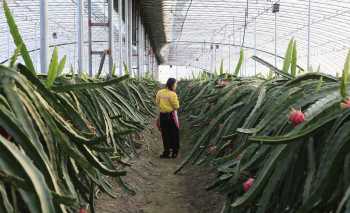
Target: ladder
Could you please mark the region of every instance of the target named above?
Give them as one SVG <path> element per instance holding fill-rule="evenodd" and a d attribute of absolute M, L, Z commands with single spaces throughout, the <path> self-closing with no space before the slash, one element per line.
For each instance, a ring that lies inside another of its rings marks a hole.
<path fill-rule="evenodd" d="M 112 75 L 113 65 L 113 18 L 112 20 L 113 12 L 113 0 L 106 0 L 108 3 L 108 21 L 104 23 L 100 23 L 94 22 L 92 20 L 92 0 L 87 0 L 88 2 L 88 41 L 89 63 L 89 76 L 92 77 L 93 73 L 93 56 L 98 54 L 101 58 L 100 64 L 97 73 L 101 73 L 103 66 L 104 65 L 106 56 L 108 55 L 109 60 L 109 64 L 108 68 L 109 72 L 109 75 Z M 108 28 L 108 48 L 102 51 L 96 51 L 92 49 L 93 40 L 92 29 L 94 27 L 104 27 Z"/>

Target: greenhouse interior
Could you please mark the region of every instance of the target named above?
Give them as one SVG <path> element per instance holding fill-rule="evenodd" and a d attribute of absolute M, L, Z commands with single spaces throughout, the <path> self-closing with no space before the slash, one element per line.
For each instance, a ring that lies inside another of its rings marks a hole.
<path fill-rule="evenodd" d="M 0 0 L 0 213 L 350 213 L 350 0 L 78 0 Z"/>

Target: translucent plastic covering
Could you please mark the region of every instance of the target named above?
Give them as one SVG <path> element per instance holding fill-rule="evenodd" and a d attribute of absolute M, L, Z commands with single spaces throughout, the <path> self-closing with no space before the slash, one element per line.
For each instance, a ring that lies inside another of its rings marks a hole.
<path fill-rule="evenodd" d="M 48 34 L 50 49 L 52 53 L 53 46 L 59 46 L 59 56 L 67 55 L 67 64 L 72 66 L 74 70 L 77 70 L 77 47 L 76 43 L 77 39 L 77 1 L 73 0 L 48 0 L 48 15 L 49 27 Z M 30 51 L 37 70 L 41 69 L 40 68 L 40 0 L 8 0 L 9 6 L 13 14 L 22 36 L 27 46 Z M 2 2 L 1 0 L 0 7 L 0 62 L 7 60 L 12 54 L 15 48 L 4 16 Z M 93 22 L 107 23 L 108 7 L 106 0 L 92 0 L 92 11 Z M 98 51 L 107 49 L 108 28 L 99 27 L 95 27 L 92 33 L 93 49 Z M 87 13 L 87 1 L 84 1 L 84 26 L 86 26 L 84 30 L 84 69 L 87 73 L 88 54 Z M 119 33 L 118 27 L 119 19 L 118 13 L 114 12 L 113 18 L 115 23 L 114 28 L 114 46 L 115 50 L 119 49 L 118 43 Z M 97 70 L 100 60 L 100 56 L 94 56 L 93 61 L 93 70 Z M 118 61 L 118 56 L 116 53 L 113 60 Z M 107 67 L 105 65 L 105 72 Z"/>
<path fill-rule="evenodd" d="M 275 64 L 275 44 L 277 55 L 283 57 L 289 41 L 292 37 L 296 38 L 298 49 L 298 64 L 306 70 L 309 56 L 310 64 L 315 71 L 320 65 L 320 70 L 334 75 L 341 72 L 347 52 L 350 46 L 350 15 L 350 0 L 282 0 L 278 1 L 262 0 L 163 0 L 164 24 L 166 32 L 167 44 L 162 50 L 168 64 L 193 66 L 203 69 L 211 70 L 218 69 L 219 65 L 223 59 L 225 69 L 232 72 L 238 59 L 241 44 L 245 49 L 246 59 L 255 54 L 273 65 Z M 266 72 L 268 68 L 256 63 L 251 59 L 247 59 L 243 66 L 242 75 L 252 75 L 262 72 Z M 278 12 L 273 13 L 273 6 L 277 2 L 280 7 Z M 277 56 L 277 66 L 281 67 L 282 60 Z"/>

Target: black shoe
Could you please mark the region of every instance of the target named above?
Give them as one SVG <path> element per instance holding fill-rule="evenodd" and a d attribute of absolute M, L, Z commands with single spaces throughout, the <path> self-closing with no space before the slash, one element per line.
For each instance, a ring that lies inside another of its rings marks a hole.
<path fill-rule="evenodd" d="M 161 157 L 159 158 L 166 159 L 170 158 L 169 154 L 167 155 L 163 154 L 159 156 Z"/>
<path fill-rule="evenodd" d="M 177 158 L 178 154 L 177 151 L 176 153 L 172 153 L 171 158 Z"/>

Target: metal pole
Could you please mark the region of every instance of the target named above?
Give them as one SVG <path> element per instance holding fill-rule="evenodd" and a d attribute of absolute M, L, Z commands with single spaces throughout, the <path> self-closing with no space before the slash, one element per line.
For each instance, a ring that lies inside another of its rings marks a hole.
<path fill-rule="evenodd" d="M 34 37 L 35 49 L 38 49 L 39 43 L 40 42 L 39 39 L 40 39 L 38 35 L 38 23 L 36 22 L 35 21 Z M 35 53 L 35 70 L 38 70 L 39 56 L 39 54 L 36 50 L 34 53 L 33 51 L 33 56 Z M 8 30 L 8 49 L 10 44 L 10 33 Z M 8 50 L 8 60 L 10 57 L 10 50 L 9 48 Z M 9 28 L 8 29 L 9 31 Z"/>
<path fill-rule="evenodd" d="M 145 41 L 145 35 L 143 23 L 140 20 L 141 33 L 140 31 L 141 36 L 140 47 L 141 48 L 140 55 L 141 59 L 140 57 L 141 63 L 141 71 L 144 75 L 145 74 L 145 70 L 144 65 L 145 64 L 144 59 L 144 55 L 145 49 L 144 51 Z"/>
<path fill-rule="evenodd" d="M 125 33 L 125 62 L 128 67 L 129 71 L 130 70 L 129 63 L 129 27 L 128 29 L 129 23 L 129 0 L 125 0 L 125 9 L 124 7 L 125 17 L 124 27 Z"/>
<path fill-rule="evenodd" d="M 277 67 L 277 11 L 275 14 L 275 67 Z"/>
<path fill-rule="evenodd" d="M 137 10 L 137 28 L 137 57 L 138 77 L 139 77 L 143 74 L 141 66 L 142 66 L 141 59 L 142 52 L 141 48 L 142 42 L 142 33 L 141 24 L 142 26 L 140 12 L 141 11 Z"/>
<path fill-rule="evenodd" d="M 48 1 L 46 0 L 40 0 L 40 49 L 41 73 L 47 73 L 48 69 L 48 49 L 49 51 L 48 42 L 48 36 L 47 38 L 48 32 Z"/>
<path fill-rule="evenodd" d="M 92 19 L 92 7 L 91 0 L 88 0 L 88 39 L 89 47 L 88 45 L 89 57 L 89 75 L 91 78 L 93 74 L 92 67 L 92 31 L 91 27 Z"/>
<path fill-rule="evenodd" d="M 235 19 L 233 16 L 233 45 L 235 45 Z"/>
<path fill-rule="evenodd" d="M 83 32 L 83 4 L 84 0 L 78 0 L 77 11 L 78 15 L 77 22 L 77 41 L 78 59 L 78 74 L 81 75 L 83 71 Z"/>
<path fill-rule="evenodd" d="M 130 70 L 132 75 L 133 75 L 133 2 L 132 0 L 128 0 L 128 11 L 129 9 L 128 18 L 128 47 L 129 51 L 128 52 L 128 66 Z"/>
<path fill-rule="evenodd" d="M 123 21 L 123 14 L 122 1 L 124 0 L 118 0 L 118 6 L 119 24 L 119 74 L 120 76 L 123 75 L 123 62 L 124 64 L 123 55 Z"/>
<path fill-rule="evenodd" d="M 256 21 L 257 21 L 255 17 L 254 22 L 254 56 L 256 56 L 257 52 L 257 44 L 256 40 L 257 38 L 256 33 L 257 35 L 256 25 Z M 255 76 L 257 72 L 257 63 L 254 59 L 254 62 Z"/>
<path fill-rule="evenodd" d="M 307 43 L 308 47 L 307 52 L 307 69 L 310 70 L 311 65 L 310 56 L 311 58 L 310 53 L 310 47 L 311 31 L 311 0 L 309 0 L 308 11 L 308 38 Z"/>
<path fill-rule="evenodd" d="M 113 4 L 114 0 L 109 0 L 108 3 L 108 30 L 109 34 L 108 38 L 108 42 L 109 60 L 109 73 L 110 77 L 112 75 L 113 65 L 113 43 L 114 45 L 113 38 Z"/>
<path fill-rule="evenodd" d="M 215 49 L 214 47 L 215 50 L 214 55 L 214 69 L 216 72 L 217 66 L 217 50 L 215 45 Z"/>

